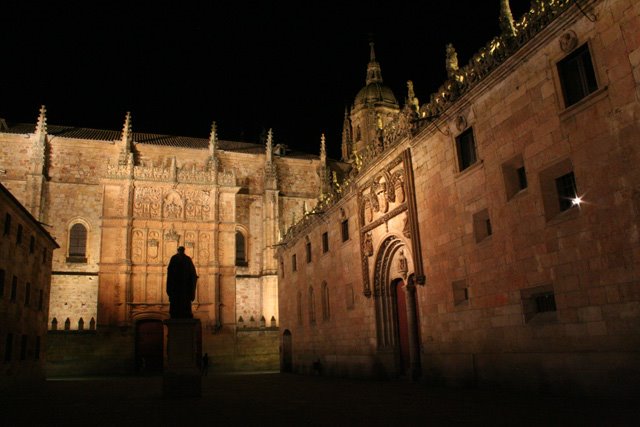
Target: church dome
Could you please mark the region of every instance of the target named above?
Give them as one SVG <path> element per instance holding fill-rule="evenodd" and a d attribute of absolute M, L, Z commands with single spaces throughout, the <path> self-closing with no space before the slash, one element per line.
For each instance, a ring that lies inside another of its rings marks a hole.
<path fill-rule="evenodd" d="M 371 50 L 370 55 L 370 59 L 367 68 L 366 86 L 359 91 L 355 98 L 354 107 L 370 104 L 385 103 L 397 107 L 398 105 L 396 98 L 391 89 L 383 84 L 380 66 L 375 57 L 374 44 L 370 43 Z"/>
<path fill-rule="evenodd" d="M 361 89 L 355 97 L 354 106 L 358 106 L 366 104 L 377 103 L 389 103 L 397 106 L 397 101 L 391 89 L 383 84 L 375 82 L 367 85 Z"/>

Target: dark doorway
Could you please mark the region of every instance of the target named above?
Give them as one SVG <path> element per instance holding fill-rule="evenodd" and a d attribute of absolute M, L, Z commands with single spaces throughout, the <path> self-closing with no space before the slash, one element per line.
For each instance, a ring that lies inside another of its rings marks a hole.
<path fill-rule="evenodd" d="M 143 374 L 154 373 L 161 373 L 163 369 L 163 345 L 164 329 L 161 320 L 143 320 L 136 323 L 136 371 Z"/>
<path fill-rule="evenodd" d="M 396 304 L 396 316 L 398 328 L 398 340 L 401 366 L 399 368 L 400 372 L 405 373 L 410 366 L 409 332 L 409 329 L 407 313 L 407 300 L 404 288 L 404 283 L 402 280 L 398 280 L 391 285 L 395 288 Z"/>
<path fill-rule="evenodd" d="M 282 345 L 282 361 L 281 372 L 292 372 L 292 336 L 290 330 L 285 330 L 283 334 Z"/>

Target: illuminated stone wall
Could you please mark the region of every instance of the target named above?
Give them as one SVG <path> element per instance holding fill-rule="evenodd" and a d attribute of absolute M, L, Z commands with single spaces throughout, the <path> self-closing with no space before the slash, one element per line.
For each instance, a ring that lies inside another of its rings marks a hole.
<path fill-rule="evenodd" d="M 365 153 L 359 173 L 341 186 L 337 202 L 330 202 L 292 228 L 281 248 L 280 297 L 282 362 L 296 372 L 313 372 L 316 360 L 328 374 L 362 376 L 411 376 L 417 361 L 419 374 L 429 382 L 491 386 L 590 394 L 624 394 L 637 391 L 640 383 L 639 347 L 640 303 L 638 218 L 640 183 L 640 152 L 636 143 L 639 125 L 640 6 L 628 0 L 586 2 L 585 14 L 567 3 L 553 2 L 561 14 L 471 88 L 458 94 L 446 90 L 436 96 L 446 106 L 434 116 L 430 106 L 420 110 L 423 119 L 410 133 L 393 135 L 380 149 Z M 373 198 L 389 189 L 370 183 L 378 175 L 388 180 L 391 163 L 406 149 L 410 149 L 414 182 L 406 181 L 405 193 L 415 195 L 420 252 L 415 251 L 411 226 L 407 237 L 397 202 L 391 202 L 382 222 L 378 221 L 386 205 Z M 416 352 L 404 361 L 394 296 L 388 299 L 388 292 L 401 273 L 404 264 L 409 278 L 415 273 L 417 318 Z M 598 86 L 572 105 L 566 104 L 557 63 L 586 45 L 593 63 Z M 305 264 L 305 246 L 308 238 L 317 254 L 323 232 L 339 233 L 336 224 L 343 206 L 351 220 L 361 214 L 354 237 L 361 241 L 349 249 L 330 244 L 330 253 Z M 581 204 L 562 209 L 557 179 L 573 172 Z M 460 135 L 472 129 L 476 158 L 467 168 L 460 159 Z M 329 284 L 330 318 L 323 319 L 320 287 L 324 280 Z M 356 294 L 352 309 L 345 308 L 344 298 L 353 282 Z M 406 262 L 392 252 L 396 237 L 398 247 L 405 247 Z M 310 315 L 309 286 L 313 286 L 315 315 Z M 517 179 L 519 168 L 525 167 L 526 185 Z M 298 272 L 292 272 L 291 257 L 296 254 Z M 419 260 L 422 264 L 425 284 L 420 284 Z M 371 296 L 361 291 L 369 283 Z"/>

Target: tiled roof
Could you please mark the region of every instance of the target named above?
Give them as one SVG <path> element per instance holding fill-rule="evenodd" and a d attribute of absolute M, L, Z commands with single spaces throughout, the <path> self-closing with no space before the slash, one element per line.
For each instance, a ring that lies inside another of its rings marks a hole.
<path fill-rule="evenodd" d="M 172 147 L 199 149 L 208 149 L 208 138 L 200 138 L 133 132 L 133 138 L 134 142 L 139 143 Z M 54 125 L 47 125 L 47 133 L 52 136 L 76 139 L 103 141 L 109 141 L 120 140 L 122 131 L 94 129 Z M 265 149 L 263 145 L 252 143 L 233 141 L 219 140 L 218 145 L 220 150 L 256 154 L 264 153 Z M 8 128 L 4 130 L 5 133 L 20 134 L 27 134 L 34 133 L 35 128 L 35 124 L 20 123 L 18 124 L 8 124 Z M 295 157 L 307 157 L 302 153 L 289 153 Z"/>

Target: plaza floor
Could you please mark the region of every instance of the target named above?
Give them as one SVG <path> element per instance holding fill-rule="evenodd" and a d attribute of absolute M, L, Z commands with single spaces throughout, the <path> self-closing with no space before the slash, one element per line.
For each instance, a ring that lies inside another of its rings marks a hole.
<path fill-rule="evenodd" d="M 524 395 L 515 393 L 474 389 L 450 389 L 431 387 L 421 383 L 350 380 L 324 377 L 271 373 L 240 375 L 211 375 L 203 377 L 202 398 L 162 399 L 162 376 L 144 377 L 83 378 L 46 381 L 42 386 L 5 395 L 0 400 L 0 425 L 5 426 L 307 426 L 425 426 L 434 425 L 553 426 L 640 426 L 640 399 L 586 399 Z"/>

